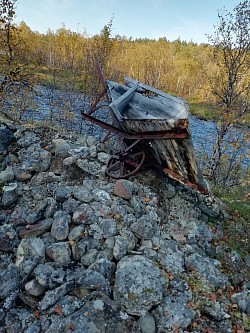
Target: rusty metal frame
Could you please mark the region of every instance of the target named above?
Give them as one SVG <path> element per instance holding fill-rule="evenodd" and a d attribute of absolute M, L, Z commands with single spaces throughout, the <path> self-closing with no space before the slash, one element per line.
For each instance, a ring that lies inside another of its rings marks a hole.
<path fill-rule="evenodd" d="M 131 133 L 124 131 L 121 129 L 105 122 L 94 117 L 88 114 L 82 113 L 82 117 L 95 124 L 111 132 L 120 136 L 125 139 L 182 139 L 186 137 L 188 133 L 186 129 L 180 129 L 161 131 L 153 131 L 139 132 Z M 93 110 L 92 113 L 94 112 Z"/>
<path fill-rule="evenodd" d="M 162 171 L 171 178 L 183 184 L 184 185 L 186 185 L 191 188 L 195 189 L 195 190 L 204 194 L 208 194 L 209 193 L 207 189 L 207 188 L 201 186 L 197 184 L 193 183 L 185 178 L 177 174 L 171 170 L 167 168 L 161 166 L 160 168 L 161 170 Z"/>

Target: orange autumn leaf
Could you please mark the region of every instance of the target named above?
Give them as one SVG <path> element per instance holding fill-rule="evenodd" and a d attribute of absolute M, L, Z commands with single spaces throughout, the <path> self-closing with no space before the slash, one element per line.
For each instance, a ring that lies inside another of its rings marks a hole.
<path fill-rule="evenodd" d="M 195 306 L 193 302 L 189 301 L 187 304 L 187 306 L 190 310 L 191 309 L 195 308 Z"/>
<path fill-rule="evenodd" d="M 198 326 L 198 323 L 197 322 L 193 322 L 192 326 L 195 330 Z"/>
<path fill-rule="evenodd" d="M 34 317 L 38 318 L 40 315 L 40 311 L 39 310 L 35 310 L 33 313 Z"/>
<path fill-rule="evenodd" d="M 213 301 L 216 301 L 217 297 L 218 296 L 214 293 L 210 293 L 209 295 L 209 299 Z"/>
<path fill-rule="evenodd" d="M 74 323 L 69 323 L 67 326 L 67 330 L 74 330 L 76 326 L 75 325 Z"/>
<path fill-rule="evenodd" d="M 55 313 L 58 314 L 62 314 L 62 310 L 61 306 L 56 306 L 55 309 Z"/>

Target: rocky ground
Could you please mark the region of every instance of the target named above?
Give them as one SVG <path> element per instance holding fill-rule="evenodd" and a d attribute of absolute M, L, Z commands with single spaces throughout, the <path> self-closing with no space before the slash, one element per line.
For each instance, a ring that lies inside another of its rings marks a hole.
<path fill-rule="evenodd" d="M 0 218 L 0 332 L 51 333 L 69 332 L 84 333 L 136 333 L 191 332 L 216 333 L 245 332 L 250 330 L 250 309 L 249 256 L 242 259 L 238 253 L 230 249 L 223 240 L 222 220 L 230 219 L 221 203 L 211 195 L 203 195 L 183 186 L 152 170 L 146 170 L 128 180 L 113 180 L 105 177 L 105 166 L 109 156 L 109 147 L 97 142 L 95 138 L 71 133 L 59 133 L 47 128 L 40 127 L 32 128 L 2 124 L 0 126 L 0 173 L 1 195 Z"/>

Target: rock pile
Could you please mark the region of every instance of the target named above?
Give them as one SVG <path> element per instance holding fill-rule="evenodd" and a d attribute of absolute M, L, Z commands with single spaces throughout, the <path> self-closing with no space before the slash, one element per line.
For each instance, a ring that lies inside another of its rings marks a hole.
<path fill-rule="evenodd" d="M 110 156 L 108 148 L 91 137 L 69 133 L 59 133 L 44 127 L 9 129 L 2 124 L 0 135 L 2 152 L 0 177 L 1 189 L 0 233 L 0 298 L 1 302 L 0 321 L 0 332 L 51 333 L 69 332 L 84 333 L 113 333 L 214 332 L 243 332 L 250 329 L 248 316 L 250 312 L 249 288 L 244 271 L 237 271 L 238 267 L 244 264 L 238 254 L 219 242 L 223 235 L 219 221 L 227 216 L 217 198 L 197 193 L 151 171 L 145 171 L 130 180 L 110 180 L 105 175 L 105 165 Z M 223 259 L 225 252 L 237 274 L 233 277 L 223 272 Z"/>

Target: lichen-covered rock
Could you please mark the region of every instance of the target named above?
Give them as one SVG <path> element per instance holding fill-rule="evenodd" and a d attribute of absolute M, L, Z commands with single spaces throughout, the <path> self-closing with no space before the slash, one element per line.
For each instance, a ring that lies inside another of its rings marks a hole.
<path fill-rule="evenodd" d="M 45 149 L 41 149 L 40 145 L 39 144 L 35 144 L 30 146 L 26 149 L 21 149 L 18 154 L 19 158 L 22 163 L 22 170 L 41 172 L 48 170 L 50 166 L 51 158 L 51 153 Z"/>
<path fill-rule="evenodd" d="M 31 280 L 25 284 L 25 289 L 29 294 L 34 296 L 38 296 L 42 295 L 45 291 L 46 289 L 44 287 L 40 285 L 36 279 L 33 279 Z"/>
<path fill-rule="evenodd" d="M 54 218 L 51 229 L 51 234 L 57 241 L 61 241 L 66 239 L 68 237 L 69 231 L 69 225 L 71 221 L 71 216 L 62 211 L 58 211 L 54 216 Z"/>
<path fill-rule="evenodd" d="M 10 251 L 12 252 L 19 243 L 19 239 L 18 241 L 16 230 L 12 226 L 8 224 L 3 224 L 5 225 L 0 225 L 0 250 L 3 251 Z"/>
<path fill-rule="evenodd" d="M 66 265 L 70 263 L 71 259 L 71 250 L 69 245 L 68 242 L 60 242 L 58 243 L 54 243 L 47 247 L 46 252 L 47 255 L 51 258 L 52 258 L 54 262 L 60 265 Z"/>
<path fill-rule="evenodd" d="M 250 290 L 247 290 L 241 293 L 232 294 L 231 299 L 233 302 L 234 303 L 238 305 L 239 310 L 247 314 L 248 315 L 250 315 Z"/>
<path fill-rule="evenodd" d="M 169 283 L 169 287 L 165 296 L 164 296 L 160 305 L 152 311 L 156 321 L 156 325 L 162 328 L 162 332 L 171 332 L 175 329 L 184 329 L 188 327 L 191 323 L 196 313 L 191 307 L 190 309 L 189 303 L 192 298 L 192 293 L 187 284 L 184 280 L 174 279 Z"/>
<path fill-rule="evenodd" d="M 68 142 L 63 139 L 54 139 L 52 140 L 52 144 L 54 151 L 55 155 L 58 156 L 65 158 L 69 156 L 68 152 L 70 148 L 70 146 Z"/>
<path fill-rule="evenodd" d="M 214 288 L 225 288 L 229 283 L 228 279 L 225 275 L 220 272 L 211 259 L 202 257 L 201 255 L 197 253 L 193 253 L 185 258 L 185 262 L 187 269 L 196 271 L 197 272 L 206 279 L 208 284 Z"/>
<path fill-rule="evenodd" d="M 136 222 L 132 223 L 130 227 L 136 237 L 140 239 L 152 239 L 155 235 L 159 233 L 159 221 L 157 217 L 148 215 L 142 215 Z"/>
<path fill-rule="evenodd" d="M 176 241 L 172 240 L 165 240 L 160 242 L 160 245 L 158 257 L 161 264 L 167 271 L 173 274 L 177 274 L 185 271 L 184 263 L 185 264 L 184 260 L 184 256 L 183 252 L 178 249 L 178 244 Z"/>
<path fill-rule="evenodd" d="M 57 323 L 52 324 L 46 332 L 47 333 L 63 333 L 69 330 L 72 330 L 76 333 L 82 333 L 84 327 L 84 332 L 89 333 L 113 333 L 117 332 L 128 333 L 142 333 L 141 329 L 134 319 L 123 312 L 119 310 L 115 302 L 110 300 L 109 298 L 104 295 L 94 294 L 92 297 L 92 295 L 86 299 L 86 303 L 77 311 L 73 313 L 73 314 L 62 319 L 59 324 Z"/>
<path fill-rule="evenodd" d="M 142 256 L 135 255 L 133 256 L 126 256 L 121 259 L 118 264 L 115 278 L 114 297 L 121 305 L 123 309 L 130 314 L 141 316 L 153 307 L 161 302 L 163 295 L 163 290 L 164 278 L 159 268 L 150 260 Z"/>
<path fill-rule="evenodd" d="M 46 292 L 43 298 L 40 302 L 39 304 L 39 308 L 41 311 L 45 310 L 49 307 L 54 304 L 62 297 L 72 290 L 74 286 L 74 282 L 68 282 L 64 284 L 53 290 L 49 291 Z"/>
<path fill-rule="evenodd" d="M 39 238 L 32 238 L 28 239 L 23 239 L 20 243 L 17 249 L 16 254 L 16 264 L 19 268 L 20 271 L 22 275 L 26 276 L 28 274 L 36 267 L 38 263 L 43 262 L 45 259 L 45 246 L 43 241 Z"/>
<path fill-rule="evenodd" d="M 10 293 L 14 291 L 19 285 L 22 279 L 20 273 L 19 275 L 18 267 L 15 265 L 11 263 L 6 269 L 2 270 L 1 269 L 0 278 L 0 298 L 3 299 L 10 295 Z"/>
<path fill-rule="evenodd" d="M 17 183 L 10 183 L 10 184 L 3 187 L 2 203 L 4 207 L 8 207 L 14 204 L 18 200 Z"/>
<path fill-rule="evenodd" d="M 7 168 L 3 171 L 0 172 L 0 183 L 3 183 L 12 181 L 14 178 L 14 173 L 12 168 L 10 167 Z"/>

